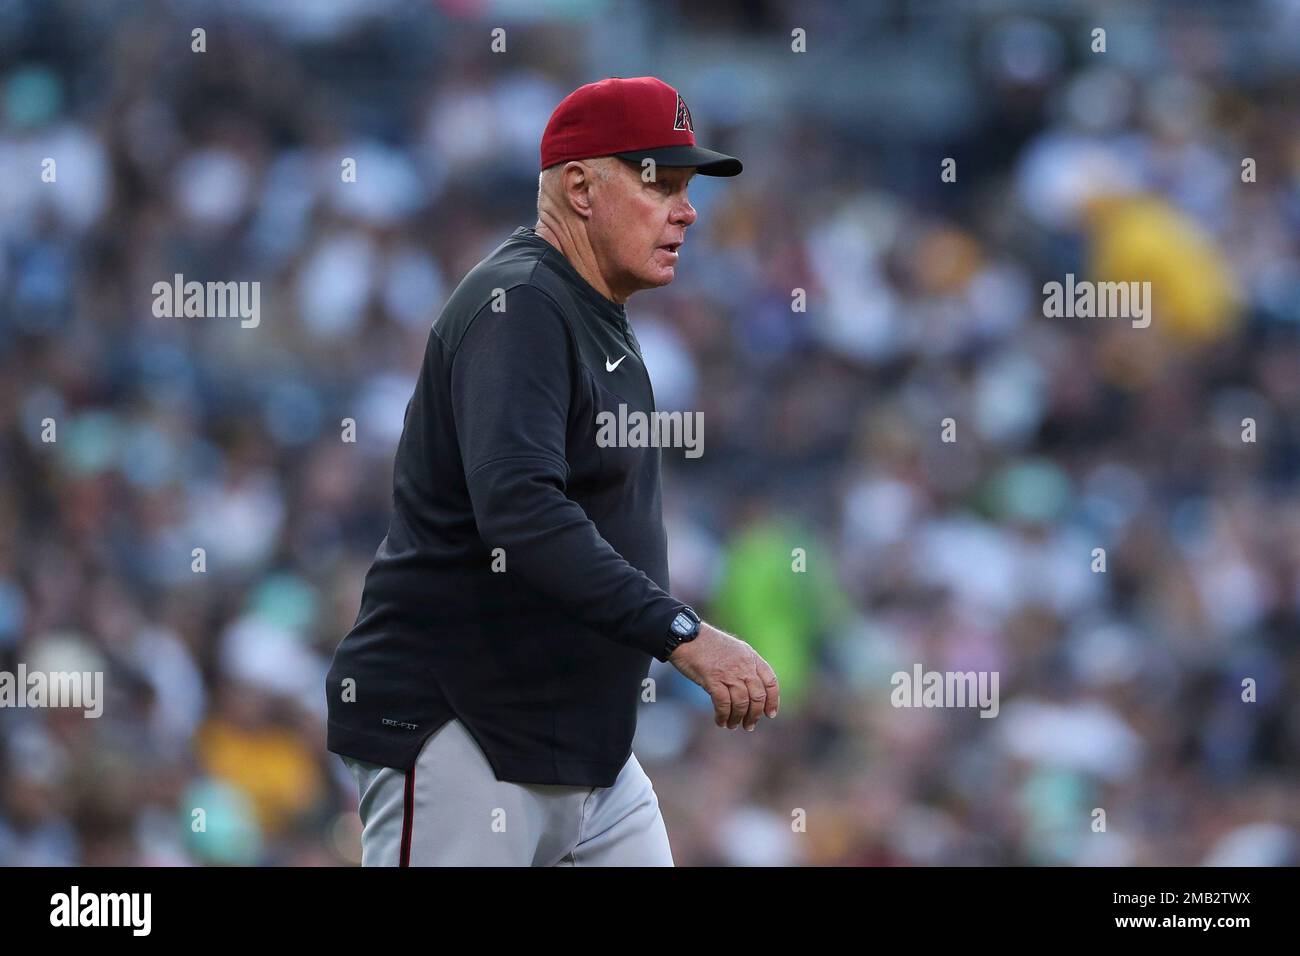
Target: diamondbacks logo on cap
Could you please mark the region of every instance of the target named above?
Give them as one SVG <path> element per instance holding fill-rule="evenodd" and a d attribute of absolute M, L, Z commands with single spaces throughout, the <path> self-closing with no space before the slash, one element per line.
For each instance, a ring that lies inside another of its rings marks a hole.
<path fill-rule="evenodd" d="M 673 130 L 689 130 L 694 132 L 692 118 L 690 112 L 679 93 L 677 97 L 675 122 L 674 123 Z"/>

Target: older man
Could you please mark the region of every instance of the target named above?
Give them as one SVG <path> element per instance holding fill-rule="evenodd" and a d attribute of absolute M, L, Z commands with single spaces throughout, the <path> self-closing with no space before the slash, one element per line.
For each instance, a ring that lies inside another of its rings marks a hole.
<path fill-rule="evenodd" d="M 778 684 L 771 668 L 746 643 L 701 621 L 691 607 L 671 597 L 661 505 L 659 448 L 597 442 L 597 417 L 620 408 L 653 414 L 653 389 L 623 305 L 632 293 L 672 282 L 685 235 L 698 216 L 686 196 L 692 175 L 737 175 L 741 162 L 696 145 L 690 112 L 675 90 L 655 78 L 606 79 L 577 89 L 556 108 L 543 135 L 537 224 L 519 228 L 464 278 L 433 325 L 397 451 L 391 523 L 366 578 L 359 617 L 337 651 L 327 680 L 329 749 L 342 756 L 358 782 L 365 865 L 673 865 L 669 844 L 653 787 L 630 749 L 651 658 L 669 662 L 711 694 L 718 726 L 753 728 L 778 712 Z"/>

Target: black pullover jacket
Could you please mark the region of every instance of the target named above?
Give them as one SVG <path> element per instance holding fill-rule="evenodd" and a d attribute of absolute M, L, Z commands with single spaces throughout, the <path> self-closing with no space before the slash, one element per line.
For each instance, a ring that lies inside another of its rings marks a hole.
<path fill-rule="evenodd" d="M 485 752 L 498 779 L 522 783 L 611 786 L 630 754 L 639 700 L 652 656 L 662 661 L 671 621 L 683 604 L 670 597 L 665 530 L 662 524 L 659 447 L 602 447 L 596 442 L 599 412 L 655 412 L 652 386 L 624 308 L 596 292 L 560 253 L 530 227 L 520 227 L 461 281 L 432 327 L 396 454 L 391 522 L 367 575 L 357 621 L 337 649 L 327 679 L 329 751 L 405 771 L 412 766 L 424 741 L 453 716 L 461 720 Z"/>

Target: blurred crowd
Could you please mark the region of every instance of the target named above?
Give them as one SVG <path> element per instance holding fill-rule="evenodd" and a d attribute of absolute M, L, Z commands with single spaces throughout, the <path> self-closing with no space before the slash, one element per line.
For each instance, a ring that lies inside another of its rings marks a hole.
<path fill-rule="evenodd" d="M 360 859 L 355 784 L 324 744 L 324 671 L 357 612 L 363 575 L 388 525 L 393 454 L 431 321 L 464 272 L 535 214 L 538 138 L 552 108 L 571 88 L 606 75 L 656 74 L 683 91 L 703 142 L 743 158 L 742 177 L 691 183 L 699 217 L 673 283 L 628 303 L 661 408 L 703 411 L 704 456 L 664 450 L 664 489 L 673 594 L 759 649 L 782 678 L 782 713 L 750 734 L 716 729 L 707 697 L 668 665 L 653 664 L 657 699 L 643 705 L 635 750 L 655 783 L 678 865 L 1300 864 L 1300 852 L 1300 126 L 1300 2 L 1154 6 L 1125 14 L 1103 3 L 997 5 L 996 16 L 953 3 L 832 5 L 598 2 L 564 5 L 564 17 L 508 18 L 509 5 L 467 2 L 0 3 L 0 669 L 104 671 L 106 702 L 98 720 L 69 709 L 0 710 L 0 865 L 348 865 Z M 1152 282 L 1153 321 L 1044 317 L 1042 285 L 1065 277 Z M 925 669 L 999 672 L 1000 711 L 894 708 L 890 674 Z M 173 278 L 261 282 L 261 320 L 155 317 L 152 287 Z M 807 53 L 791 52 L 792 27 L 807 30 Z"/>

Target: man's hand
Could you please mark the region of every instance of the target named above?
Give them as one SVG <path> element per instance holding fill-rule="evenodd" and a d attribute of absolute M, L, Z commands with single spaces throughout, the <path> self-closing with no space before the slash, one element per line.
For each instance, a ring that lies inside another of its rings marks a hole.
<path fill-rule="evenodd" d="M 701 623 L 699 635 L 692 641 L 679 645 L 667 659 L 670 663 L 709 694 L 715 707 L 715 724 L 733 729 L 743 723 L 747 731 L 752 731 L 765 712 L 769 718 L 775 718 L 779 708 L 779 687 L 775 673 L 765 660 L 746 643 L 706 623 Z"/>

